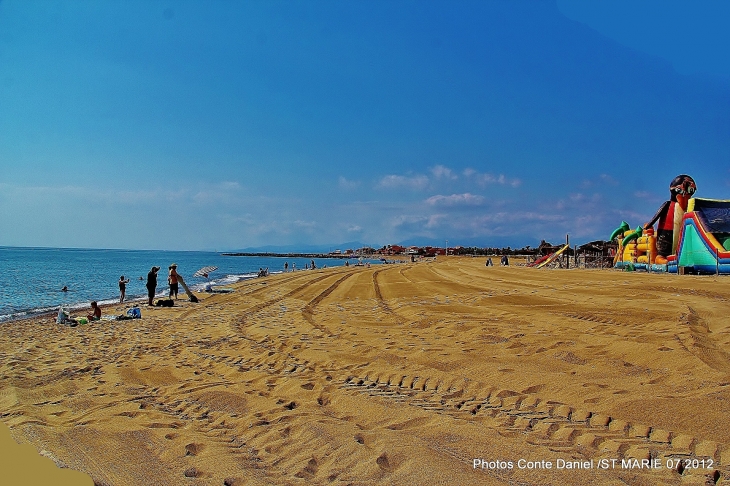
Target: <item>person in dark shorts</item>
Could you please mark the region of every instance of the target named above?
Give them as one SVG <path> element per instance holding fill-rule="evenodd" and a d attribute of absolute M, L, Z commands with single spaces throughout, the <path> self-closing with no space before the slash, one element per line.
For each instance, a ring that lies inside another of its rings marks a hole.
<path fill-rule="evenodd" d="M 157 273 L 161 268 L 153 266 L 147 276 L 147 281 L 146 285 L 148 292 L 148 305 L 153 307 L 153 300 L 155 295 L 157 283 Z"/>
<path fill-rule="evenodd" d="M 174 263 L 169 266 L 168 282 L 169 286 L 169 297 L 177 299 L 179 287 L 177 270 L 177 265 Z"/>
<path fill-rule="evenodd" d="M 130 281 L 129 279 L 125 279 L 125 275 L 122 275 L 119 280 L 118 285 L 119 283 L 120 295 L 120 303 L 123 303 L 125 298 L 126 290 L 126 286 Z"/>

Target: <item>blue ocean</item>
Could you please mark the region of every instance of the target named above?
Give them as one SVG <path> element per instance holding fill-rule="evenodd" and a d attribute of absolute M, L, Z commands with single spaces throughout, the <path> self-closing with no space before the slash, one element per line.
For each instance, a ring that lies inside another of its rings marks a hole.
<path fill-rule="evenodd" d="M 0 247 L 0 323 L 25 318 L 38 314 L 57 310 L 61 304 L 72 309 L 88 308 L 91 301 L 96 300 L 101 304 L 118 302 L 119 296 L 118 280 L 123 275 L 130 280 L 126 290 L 127 300 L 146 298 L 146 276 L 152 266 L 161 266 L 158 278 L 158 295 L 167 295 L 167 269 L 173 262 L 178 265 L 177 270 L 192 290 L 200 290 L 207 284 L 224 285 L 251 278 L 255 278 L 261 268 L 268 268 L 271 274 L 283 272 L 285 262 L 299 270 L 310 264 L 311 258 L 225 256 L 214 252 L 199 252 L 135 250 L 71 249 Z M 345 265 L 344 259 L 314 259 L 317 267 Z M 207 266 L 219 267 L 206 278 L 192 276 L 196 271 Z M 64 286 L 69 289 L 65 292 L 61 290 Z"/>

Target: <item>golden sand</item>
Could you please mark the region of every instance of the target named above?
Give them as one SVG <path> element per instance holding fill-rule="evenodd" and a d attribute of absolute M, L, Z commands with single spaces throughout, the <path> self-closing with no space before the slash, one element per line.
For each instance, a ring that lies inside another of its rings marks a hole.
<path fill-rule="evenodd" d="M 53 324 L 47 319 L 0 325 L 0 416 L 18 442 L 31 444 L 58 463 L 88 474 L 100 485 L 387 484 L 633 484 L 638 485 L 723 483 L 730 473 L 730 287 L 729 278 L 658 275 L 592 270 L 539 270 L 520 267 L 484 267 L 484 259 L 447 257 L 436 262 L 302 271 L 240 283 L 233 294 L 200 295 L 200 304 L 180 300 L 175 308 L 142 308 L 143 320 L 107 321 L 71 328 Z M 120 308 L 106 308 L 104 313 L 122 313 Z"/>

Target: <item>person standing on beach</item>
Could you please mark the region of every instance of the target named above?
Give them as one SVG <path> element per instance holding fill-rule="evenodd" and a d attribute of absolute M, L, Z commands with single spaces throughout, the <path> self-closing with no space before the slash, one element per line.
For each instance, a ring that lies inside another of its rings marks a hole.
<path fill-rule="evenodd" d="M 176 270 L 177 266 L 174 262 L 169 268 L 168 280 L 169 288 L 169 296 L 172 300 L 174 294 L 174 298 L 177 299 L 178 295 L 179 286 L 178 281 L 178 275 Z"/>
<path fill-rule="evenodd" d="M 288 269 L 288 262 L 285 262 L 284 267 L 284 272 L 286 273 Z"/>
<path fill-rule="evenodd" d="M 118 281 L 120 292 L 120 303 L 124 302 L 126 290 L 126 286 L 130 281 L 129 279 L 125 279 L 124 275 L 123 274 L 120 278 L 119 283 Z"/>
<path fill-rule="evenodd" d="M 160 269 L 160 267 L 153 266 L 147 276 L 147 281 L 146 285 L 148 292 L 148 305 L 153 307 L 153 300 L 155 295 L 157 283 L 157 274 Z"/>

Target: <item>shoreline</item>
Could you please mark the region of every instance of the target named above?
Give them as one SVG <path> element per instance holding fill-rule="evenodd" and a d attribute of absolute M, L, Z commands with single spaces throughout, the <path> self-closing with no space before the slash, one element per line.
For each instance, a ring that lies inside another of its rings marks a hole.
<path fill-rule="evenodd" d="M 614 484 L 627 472 L 643 484 L 680 484 L 684 477 L 669 469 L 604 470 L 508 469 L 474 468 L 474 459 L 550 464 L 566 461 L 653 457 L 665 461 L 677 454 L 713 459 L 713 468 L 683 475 L 728 474 L 730 394 L 725 388 L 730 357 L 723 349 L 730 341 L 730 280 L 584 269 L 540 270 L 518 266 L 485 268 L 481 258 L 448 256 L 433 262 L 365 267 L 333 267 L 237 282 L 229 294 L 197 293 L 198 305 L 181 298 L 172 309 L 142 306 L 142 320 L 100 321 L 70 329 L 35 318 L 20 326 L 0 326 L 0 375 L 7 387 L 0 399 L 0 416 L 15 438 L 94 478 L 99 484 L 180 484 L 286 484 L 336 482 L 387 484 L 489 483 Z M 123 306 L 111 304 L 103 314 L 117 313 Z"/>

